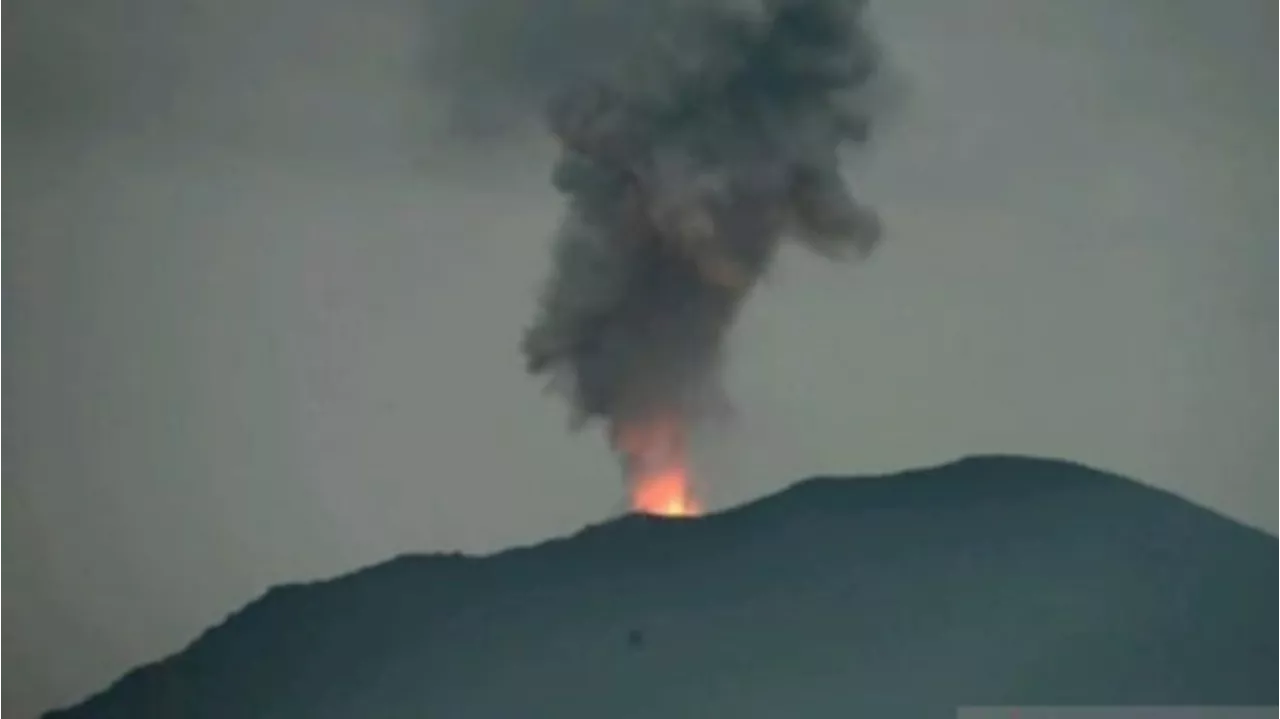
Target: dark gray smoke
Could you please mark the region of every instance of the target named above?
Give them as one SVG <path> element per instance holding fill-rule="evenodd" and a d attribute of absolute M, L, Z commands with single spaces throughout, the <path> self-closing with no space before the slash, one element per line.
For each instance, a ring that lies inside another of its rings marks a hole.
<path fill-rule="evenodd" d="M 878 222 L 853 199 L 837 167 L 840 145 L 863 140 L 867 128 L 860 91 L 877 67 L 877 48 L 860 22 L 861 0 L 621 0 L 617 2 L 552 0 L 527 6 L 539 9 L 522 20 L 542 31 L 520 31 L 520 19 L 489 23 L 515 59 L 526 63 L 523 86 L 551 94 L 547 120 L 563 151 L 552 180 L 567 199 L 567 211 L 556 237 L 552 271 L 522 345 L 530 373 L 547 375 L 570 399 L 578 423 L 601 417 L 611 430 L 658 416 L 696 417 L 721 398 L 716 379 L 723 339 L 744 297 L 768 269 L 781 237 L 792 237 L 829 256 L 867 253 L 878 239 Z M 459 9 L 473 25 L 497 6 L 482 3 Z"/>

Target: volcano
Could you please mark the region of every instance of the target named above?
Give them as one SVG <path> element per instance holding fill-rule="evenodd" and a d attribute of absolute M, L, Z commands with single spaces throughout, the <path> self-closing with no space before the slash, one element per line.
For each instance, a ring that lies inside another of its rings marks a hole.
<path fill-rule="evenodd" d="M 890 476 L 810 479 L 752 504 L 693 520 L 629 515 L 544 544 L 485 556 L 404 556 L 333 580 L 276 587 L 171 657 L 136 670 L 79 706 L 45 715 L 62 719 L 165 717 L 432 718 L 589 717 L 952 717 L 964 705 L 1274 705 L 1277 694 L 1277 539 L 1135 481 L 1063 462 L 1011 457 L 982 457 Z"/>

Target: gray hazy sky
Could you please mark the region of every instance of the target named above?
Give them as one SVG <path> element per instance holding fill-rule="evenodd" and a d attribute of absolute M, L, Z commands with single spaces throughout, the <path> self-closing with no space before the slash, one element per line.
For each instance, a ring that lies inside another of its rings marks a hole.
<path fill-rule="evenodd" d="M 622 485 L 599 437 L 566 435 L 564 407 L 523 374 L 518 349 L 559 209 L 546 179 L 554 149 L 534 134 L 463 144 L 438 128 L 439 102 L 424 82 L 422 16 L 411 0 L 121 0 L 83 4 L 26 0 L 6 7 L 10 213 L 4 218 L 7 417 L 3 526 L 6 709 L 25 715 L 98 689 L 133 665 L 172 652 L 271 584 L 329 576 L 406 551 L 491 550 L 567 532 L 619 509 Z M 733 505 L 814 473 L 879 473 L 974 453 L 1011 452 L 1069 458 L 1136 477 L 1275 532 L 1276 442 L 1276 3 L 1263 0 L 879 0 L 872 14 L 910 87 L 908 102 L 852 173 L 890 233 L 875 258 L 857 267 L 831 266 L 791 251 L 751 302 L 734 337 L 729 379 L 741 416 L 702 448 L 698 465 L 712 506 Z"/>

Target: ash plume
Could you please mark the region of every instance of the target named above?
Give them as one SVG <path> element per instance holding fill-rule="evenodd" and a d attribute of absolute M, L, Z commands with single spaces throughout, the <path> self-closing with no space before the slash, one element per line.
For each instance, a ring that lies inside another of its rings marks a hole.
<path fill-rule="evenodd" d="M 549 377 L 571 402 L 577 424 L 599 418 L 607 423 L 612 439 L 627 425 L 673 415 L 692 420 L 722 400 L 717 378 L 724 338 L 742 301 L 769 267 L 781 238 L 791 237 L 828 256 L 864 255 L 878 240 L 878 222 L 852 196 L 838 169 L 838 151 L 843 143 L 863 141 L 867 127 L 862 90 L 877 68 L 878 50 L 861 21 L 861 0 L 548 0 L 523 20 L 542 30 L 520 31 L 516 19 L 496 23 L 495 4 L 456 5 L 453 22 L 489 27 L 506 45 L 508 75 L 491 84 L 548 96 L 546 120 L 562 150 L 551 179 L 568 204 L 555 240 L 552 268 L 522 346 L 529 372 Z"/>

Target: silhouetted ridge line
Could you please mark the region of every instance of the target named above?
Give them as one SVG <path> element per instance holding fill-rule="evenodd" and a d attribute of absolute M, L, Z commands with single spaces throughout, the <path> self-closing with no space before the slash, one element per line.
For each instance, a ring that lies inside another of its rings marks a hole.
<path fill-rule="evenodd" d="M 554 717 L 752 716 L 877 717 L 953 716 L 956 704 L 1272 704 L 1277 670 L 1277 539 L 1153 488 L 1079 465 L 1018 457 L 974 457 L 928 469 L 868 478 L 817 477 L 755 502 L 691 522 L 627 516 L 585 529 L 570 537 L 483 557 L 405 555 L 333 580 L 275 588 L 174 656 L 130 673 L 108 690 L 54 717 Z"/>

